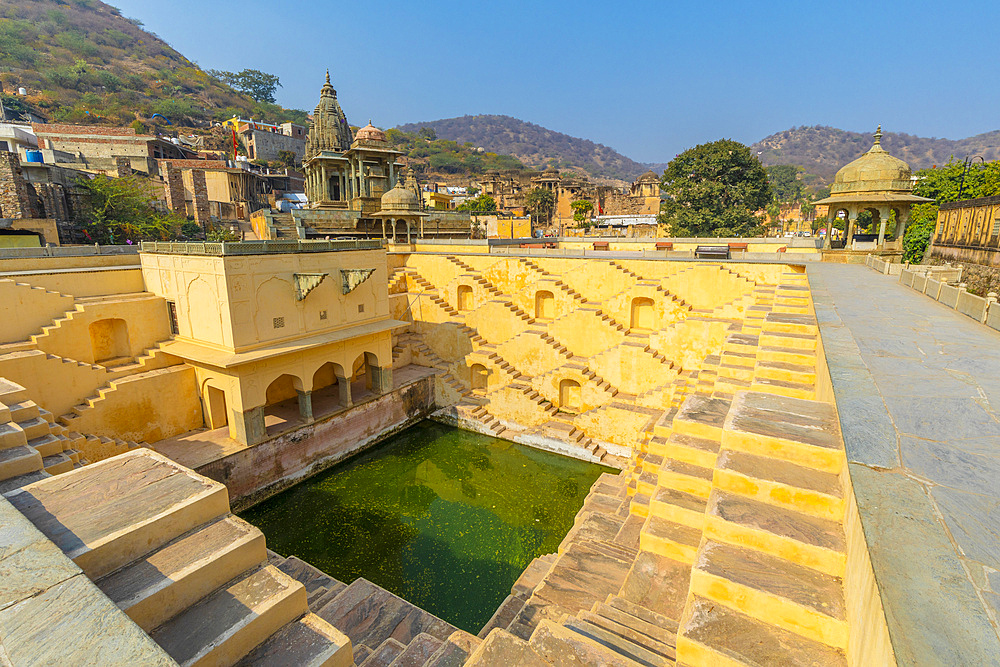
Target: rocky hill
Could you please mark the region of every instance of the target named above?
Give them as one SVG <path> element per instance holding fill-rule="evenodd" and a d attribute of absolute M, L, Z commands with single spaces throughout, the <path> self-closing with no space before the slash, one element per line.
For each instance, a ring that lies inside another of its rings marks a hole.
<path fill-rule="evenodd" d="M 140 20 L 123 17 L 117 9 L 98 0 L 0 0 L 0 81 L 4 90 L 4 104 L 15 109 L 24 101 L 55 122 L 125 124 L 136 122 L 152 124 L 151 115 L 158 113 L 176 125 L 197 127 L 238 114 L 277 121 L 286 120 L 304 121 L 306 113 L 257 102 L 212 77 L 151 32 L 144 30 Z M 27 97 L 12 96 L 19 87 L 27 88 Z"/>
<path fill-rule="evenodd" d="M 773 134 L 752 145 L 751 149 L 758 153 L 763 165 L 788 164 L 798 165 L 830 182 L 840 167 L 855 159 L 872 146 L 871 133 L 852 132 L 824 126 L 802 126 Z M 884 132 L 881 143 L 888 152 L 908 162 L 914 170 L 947 163 L 950 158 L 963 159 L 970 154 L 982 155 L 987 161 L 1000 159 L 1000 131 L 993 131 L 964 139 L 956 140 L 920 137 L 904 133 Z"/>
<path fill-rule="evenodd" d="M 660 173 L 666 165 L 660 164 L 651 165 L 637 162 L 604 145 L 574 137 L 508 116 L 500 115 L 476 115 L 401 125 L 400 130 L 413 133 L 425 127 L 433 130 L 437 138 L 451 140 L 464 144 L 468 142 L 492 152 L 514 156 L 526 165 L 536 168 L 554 167 L 579 172 L 595 178 L 629 182 L 651 168 Z"/>

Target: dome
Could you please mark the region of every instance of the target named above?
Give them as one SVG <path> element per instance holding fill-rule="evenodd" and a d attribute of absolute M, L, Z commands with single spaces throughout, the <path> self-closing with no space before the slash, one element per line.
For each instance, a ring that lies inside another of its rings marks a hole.
<path fill-rule="evenodd" d="M 371 119 L 368 124 L 358 130 L 354 137 L 355 141 L 378 142 L 387 142 L 387 138 L 384 132 L 372 125 Z"/>
<path fill-rule="evenodd" d="M 875 135 L 875 141 L 871 149 L 859 158 L 841 168 L 837 173 L 830 194 L 860 192 L 883 191 L 912 191 L 911 169 L 905 161 L 892 156 L 881 147 L 880 142 L 882 134 L 880 125 Z"/>
<path fill-rule="evenodd" d="M 650 170 L 640 176 L 639 181 L 659 181 L 660 178 L 654 171 Z"/>
<path fill-rule="evenodd" d="M 420 200 L 417 195 L 407 184 L 408 178 L 408 173 L 405 169 L 401 174 L 394 187 L 382 195 L 381 200 L 381 211 L 387 213 L 398 213 L 419 212 L 420 208 Z"/>

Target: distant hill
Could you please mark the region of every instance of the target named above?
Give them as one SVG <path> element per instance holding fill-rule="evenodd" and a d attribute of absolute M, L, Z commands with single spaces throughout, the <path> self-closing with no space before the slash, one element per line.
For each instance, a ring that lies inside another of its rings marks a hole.
<path fill-rule="evenodd" d="M 0 0 L 0 79 L 4 92 L 4 105 L 16 109 L 23 100 L 55 122 L 127 125 L 137 120 L 149 124 L 151 115 L 159 112 L 175 125 L 202 126 L 237 114 L 276 121 L 286 120 L 305 121 L 305 112 L 258 103 L 211 76 L 153 34 L 143 29 L 141 21 L 122 17 L 118 9 L 97 0 Z M 19 86 L 28 89 L 27 98 L 12 95 Z"/>
<path fill-rule="evenodd" d="M 453 140 L 461 144 L 468 142 L 492 152 L 514 156 L 526 165 L 536 168 L 552 167 L 578 171 L 596 178 L 629 182 L 651 168 L 660 173 L 665 168 L 664 164 L 644 164 L 635 161 L 606 146 L 587 140 L 574 137 L 508 116 L 500 115 L 469 115 L 461 117 L 401 125 L 399 129 L 406 132 L 415 132 L 424 127 L 433 129 L 439 139 Z"/>
<path fill-rule="evenodd" d="M 870 149 L 873 134 L 852 132 L 824 126 L 802 126 L 773 134 L 752 145 L 750 149 L 757 153 L 764 165 L 787 164 L 798 165 L 830 182 L 838 169 Z M 960 160 L 971 154 L 981 155 L 988 161 L 1000 159 L 1000 131 L 993 131 L 964 139 L 956 140 L 920 137 L 904 133 L 884 132 L 881 145 L 893 155 L 906 161 L 915 170 L 945 164 L 953 156 Z"/>

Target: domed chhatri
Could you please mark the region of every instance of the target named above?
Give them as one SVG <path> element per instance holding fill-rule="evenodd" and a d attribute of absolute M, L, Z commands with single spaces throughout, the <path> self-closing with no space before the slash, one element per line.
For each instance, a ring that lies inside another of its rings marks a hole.
<path fill-rule="evenodd" d="M 357 144 L 374 143 L 386 144 L 388 141 L 385 133 L 381 130 L 373 125 L 370 119 L 367 125 L 359 129 L 355 134 L 354 140 Z"/>
<path fill-rule="evenodd" d="M 816 205 L 828 205 L 828 228 L 836 217 L 845 218 L 847 222 L 844 239 L 846 249 L 863 249 L 855 247 L 855 222 L 860 212 L 867 211 L 872 214 L 873 235 L 877 229 L 878 238 L 877 243 L 873 236 L 862 241 L 882 249 L 887 249 L 885 242 L 887 232 L 894 236 L 893 245 L 900 245 L 912 204 L 928 202 L 932 200 L 912 194 L 913 186 L 912 171 L 906 162 L 889 154 L 881 146 L 882 131 L 880 124 L 875 132 L 873 146 L 860 157 L 841 168 L 836 174 L 829 197 L 816 201 Z M 832 248 L 831 235 L 826 233 L 824 248 Z M 895 226 L 887 230 L 886 224 L 895 216 Z"/>
<path fill-rule="evenodd" d="M 875 141 L 871 149 L 857 159 L 841 168 L 836 174 L 834 183 L 831 188 L 831 193 L 863 192 L 872 191 L 895 191 L 908 192 L 912 191 L 912 171 L 906 162 L 891 155 L 881 147 L 881 126 L 879 126 L 874 136 Z"/>
<path fill-rule="evenodd" d="M 406 213 L 419 212 L 421 208 L 420 199 L 408 183 L 409 177 L 409 169 L 404 169 L 394 187 L 381 196 L 381 213 Z"/>

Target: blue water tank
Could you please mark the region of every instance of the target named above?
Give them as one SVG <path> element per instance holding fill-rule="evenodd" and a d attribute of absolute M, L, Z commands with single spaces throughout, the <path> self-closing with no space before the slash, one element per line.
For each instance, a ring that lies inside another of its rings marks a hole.
<path fill-rule="evenodd" d="M 44 163 L 42 152 L 37 150 L 27 150 L 25 154 L 26 156 L 26 162 L 37 163 Z"/>

